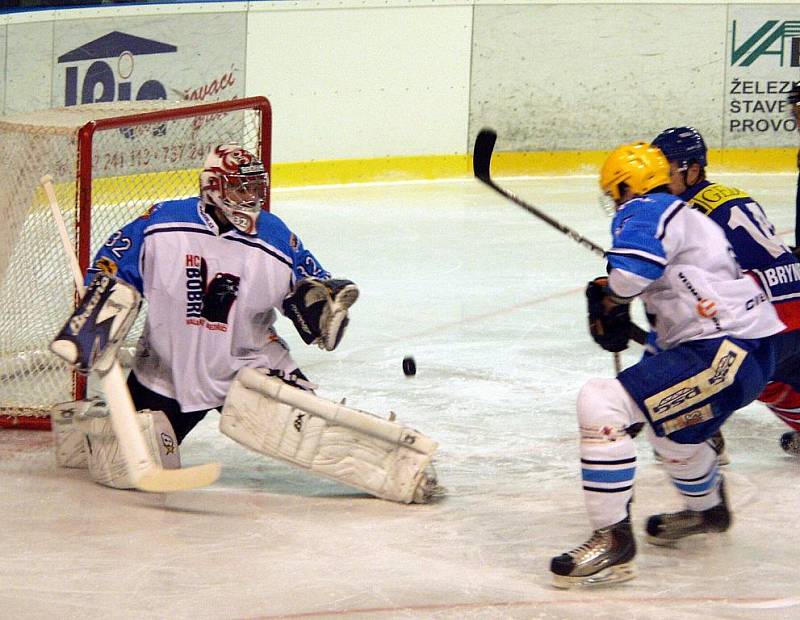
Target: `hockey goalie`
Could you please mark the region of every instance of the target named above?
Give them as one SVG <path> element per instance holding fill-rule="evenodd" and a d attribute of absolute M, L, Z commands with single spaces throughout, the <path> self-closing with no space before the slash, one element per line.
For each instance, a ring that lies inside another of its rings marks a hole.
<path fill-rule="evenodd" d="M 438 488 L 431 464 L 437 444 L 421 434 L 395 422 L 318 398 L 274 327 L 279 312 L 290 320 L 304 342 L 332 352 L 340 343 L 349 323 L 349 310 L 360 296 L 355 282 L 332 276 L 280 218 L 262 209 L 270 182 L 264 166 L 254 155 L 238 145 L 226 144 L 211 148 L 200 176 L 200 196 L 159 203 L 111 235 L 96 255 L 88 273 L 89 287 L 82 301 L 51 345 L 51 350 L 83 373 L 107 373 L 144 297 L 149 308 L 126 384 L 119 385 L 130 399 L 151 460 L 162 470 L 180 467 L 180 447 L 184 439 L 210 411 L 221 412 L 221 432 L 248 448 L 306 469 L 309 473 L 337 480 L 381 498 L 404 503 L 428 501 Z M 105 401 L 67 403 L 53 411 L 59 464 L 88 467 L 94 481 L 117 488 L 137 487 L 115 438 L 114 394 L 105 394 Z"/>

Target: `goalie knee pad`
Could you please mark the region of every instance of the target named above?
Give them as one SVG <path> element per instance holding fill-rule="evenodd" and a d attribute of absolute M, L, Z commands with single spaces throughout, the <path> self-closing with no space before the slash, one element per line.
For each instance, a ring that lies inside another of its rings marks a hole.
<path fill-rule="evenodd" d="M 84 441 L 85 433 L 79 426 L 77 421 L 91 410 L 106 407 L 102 401 L 94 400 L 79 400 L 56 404 L 50 413 L 51 429 L 55 450 L 55 460 L 57 466 L 67 468 L 81 468 L 86 469 L 88 466 Z"/>
<path fill-rule="evenodd" d="M 326 400 L 287 384 L 279 378 L 251 369 L 241 369 L 227 396 L 220 420 L 220 432 L 256 452 L 288 462 L 321 476 L 355 487 L 377 497 L 404 503 L 425 503 L 441 492 L 431 461 L 438 444 L 418 432 L 394 422 Z"/>
<path fill-rule="evenodd" d="M 77 419 L 78 426 L 83 431 L 88 468 L 91 478 L 99 484 L 119 489 L 130 489 L 135 487 L 129 476 L 126 463 L 122 455 L 107 408 L 96 407 Z M 136 419 L 145 440 L 146 446 L 156 465 L 165 469 L 180 469 L 180 460 L 178 443 L 171 425 L 165 414 L 161 411 L 144 410 L 137 413 Z"/>

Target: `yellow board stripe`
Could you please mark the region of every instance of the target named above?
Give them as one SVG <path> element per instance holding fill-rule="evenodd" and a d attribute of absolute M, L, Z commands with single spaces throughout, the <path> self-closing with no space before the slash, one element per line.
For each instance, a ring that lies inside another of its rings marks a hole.
<path fill-rule="evenodd" d="M 390 157 L 365 159 L 329 160 L 273 164 L 272 184 L 275 189 L 309 186 L 375 182 L 409 181 L 472 177 L 472 158 L 468 155 L 433 155 L 426 156 Z M 492 161 L 492 175 L 499 176 L 569 175 L 573 174 L 596 175 L 608 152 L 604 151 L 558 151 L 554 152 L 496 152 Z M 94 195 L 101 202 L 113 202 L 116 198 L 125 199 L 132 182 L 147 185 L 150 195 L 176 196 L 176 172 L 179 176 L 178 184 L 181 192 L 192 195 L 197 193 L 199 169 L 193 169 L 95 180 Z M 771 148 L 767 149 L 710 149 L 711 172 L 754 172 L 759 173 L 796 171 L 796 148 Z"/>
<path fill-rule="evenodd" d="M 311 162 L 279 163 L 273 165 L 273 184 L 274 188 L 332 184 L 472 177 L 471 157 L 467 155 L 440 155 L 442 156 L 392 157 L 372 159 L 316 161 Z M 608 152 L 604 151 L 558 151 L 554 152 L 496 152 L 492 160 L 492 175 L 497 176 L 531 176 L 544 175 L 597 174 Z M 797 170 L 796 163 L 797 149 L 791 148 L 737 149 L 710 149 L 711 172 L 792 172 Z"/>

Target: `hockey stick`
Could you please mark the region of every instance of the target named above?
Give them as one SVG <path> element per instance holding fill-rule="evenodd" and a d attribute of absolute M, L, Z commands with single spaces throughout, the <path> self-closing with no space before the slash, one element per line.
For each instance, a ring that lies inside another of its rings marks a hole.
<path fill-rule="evenodd" d="M 116 436 L 131 479 L 138 490 L 153 492 L 167 492 L 191 489 L 211 485 L 219 476 L 221 468 L 218 462 L 178 469 L 163 469 L 154 462 L 147 448 L 136 418 L 136 410 L 119 364 L 116 360 L 109 370 L 101 376 L 101 385 L 109 407 L 112 427 Z M 85 290 L 82 273 L 74 250 L 70 242 L 65 223 L 60 211 L 54 189 L 52 176 L 46 175 L 39 179 L 48 200 L 55 224 L 58 229 L 64 251 L 68 259 L 77 291 L 82 296 Z"/>
<path fill-rule="evenodd" d="M 497 137 L 496 131 L 485 128 L 478 133 L 475 144 L 473 158 L 473 171 L 476 178 L 509 200 L 590 250 L 602 258 L 607 257 L 604 249 L 583 236 L 576 231 L 551 217 L 533 205 L 521 199 L 507 189 L 501 187 L 494 182 L 490 175 L 491 160 Z M 632 323 L 630 337 L 639 344 L 644 344 L 648 333 Z M 619 373 L 621 366 L 619 353 L 614 353 L 614 361 L 615 371 Z"/>

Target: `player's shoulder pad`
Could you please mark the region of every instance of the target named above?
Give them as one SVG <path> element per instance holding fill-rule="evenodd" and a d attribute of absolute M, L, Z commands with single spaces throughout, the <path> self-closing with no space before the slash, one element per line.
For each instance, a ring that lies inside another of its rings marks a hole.
<path fill-rule="evenodd" d="M 689 201 L 690 205 L 700 211 L 707 215 L 711 214 L 714 210 L 724 205 L 732 206 L 735 203 L 743 201 L 752 201 L 752 198 L 745 192 L 740 189 L 712 182 L 695 194 Z"/>
<path fill-rule="evenodd" d="M 196 222 L 198 219 L 198 199 L 195 197 L 191 198 L 164 201 L 151 206 L 137 219 L 146 226 L 154 224 L 173 222 Z"/>
<path fill-rule="evenodd" d="M 281 251 L 288 256 L 295 254 L 301 249 L 301 243 L 298 238 L 279 217 L 269 212 L 264 212 L 258 217 L 256 234 L 259 239 Z"/>
<path fill-rule="evenodd" d="M 648 256 L 656 263 L 661 262 L 666 254 L 661 239 L 673 215 L 687 206 L 684 201 L 670 194 L 658 193 L 635 198 L 617 212 L 612 223 L 613 246 L 608 252 L 609 260 L 613 268 L 620 268 L 619 256 L 631 256 L 631 250 L 635 251 L 635 255 L 641 257 Z"/>
<path fill-rule="evenodd" d="M 636 230 L 640 234 L 646 234 L 655 235 L 661 224 L 664 217 L 685 205 L 682 200 L 670 194 L 662 193 L 656 193 L 634 198 L 626 203 L 615 215 L 612 225 L 612 232 L 615 238 L 620 236 L 626 231 Z"/>

